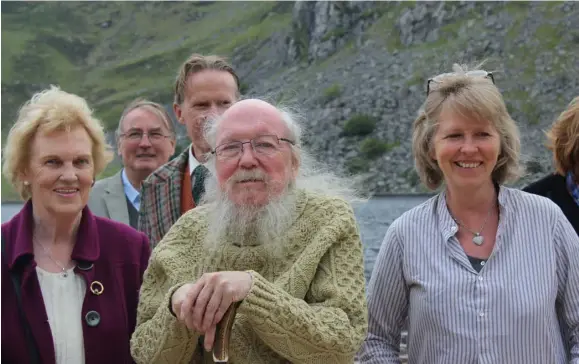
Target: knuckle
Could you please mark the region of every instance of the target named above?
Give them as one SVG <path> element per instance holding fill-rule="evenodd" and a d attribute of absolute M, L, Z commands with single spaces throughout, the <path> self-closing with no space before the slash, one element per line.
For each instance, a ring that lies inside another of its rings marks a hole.
<path fill-rule="evenodd" d="M 226 281 L 225 281 L 221 283 L 221 288 L 224 293 L 225 294 L 229 294 L 232 290 L 232 286 L 230 282 Z"/>
<path fill-rule="evenodd" d="M 221 276 L 219 273 L 214 273 L 210 278 L 211 283 L 215 284 L 219 284 L 222 281 Z"/>
<path fill-rule="evenodd" d="M 206 282 L 211 280 L 213 275 L 213 273 L 204 273 L 200 278 L 198 281 L 199 282 Z"/>

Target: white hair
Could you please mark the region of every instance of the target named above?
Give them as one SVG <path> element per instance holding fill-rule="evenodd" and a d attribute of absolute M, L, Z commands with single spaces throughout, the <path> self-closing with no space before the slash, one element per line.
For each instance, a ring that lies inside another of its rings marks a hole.
<path fill-rule="evenodd" d="M 280 117 L 287 129 L 288 134 L 284 137 L 293 141 L 294 143 L 291 147 L 292 152 L 295 160 L 299 162 L 298 173 L 295 180 L 292 185 L 299 189 L 309 192 L 328 196 L 341 198 L 350 203 L 365 201 L 362 191 L 357 188 L 358 182 L 353 178 L 346 178 L 339 176 L 314 158 L 312 154 L 305 149 L 302 143 L 303 132 L 301 127 L 303 118 L 301 114 L 285 106 L 276 106 L 280 113 Z M 205 137 L 211 149 L 215 149 L 219 125 L 223 119 L 223 115 L 208 120 L 205 126 Z M 215 173 L 215 155 L 210 152 L 206 154 L 207 161 L 206 165 L 214 177 Z M 211 183 L 216 182 L 207 177 L 206 182 Z"/>
<path fill-rule="evenodd" d="M 288 109 L 277 107 L 288 132 L 283 137 L 294 141 L 291 150 L 293 163 L 299 163 L 297 177 L 285 186 L 273 186 L 273 181 L 268 181 L 264 172 L 258 169 L 249 171 L 238 170 L 226 184 L 225 191 L 219 186 L 216 176 L 215 155 L 208 152 L 206 165 L 211 174 L 205 178 L 205 191 L 202 204 L 213 204 L 208 217 L 208 231 L 205 241 L 205 247 L 216 254 L 220 246 L 228 244 L 246 245 L 250 244 L 267 245 L 277 257 L 283 252 L 283 243 L 278 239 L 295 221 L 298 194 L 302 191 L 334 197 L 341 198 L 349 202 L 362 201 L 361 194 L 356 189 L 354 180 L 339 177 L 314 159 L 311 155 L 304 150 L 302 143 L 302 131 L 297 114 Z M 227 188 L 233 181 L 253 178 L 265 180 L 269 189 L 282 190 L 281 194 L 271 194 L 266 206 L 237 206 L 229 198 Z M 215 150 L 218 128 L 224 117 L 220 116 L 209 121 L 205 127 L 205 136 L 211 150 Z"/>

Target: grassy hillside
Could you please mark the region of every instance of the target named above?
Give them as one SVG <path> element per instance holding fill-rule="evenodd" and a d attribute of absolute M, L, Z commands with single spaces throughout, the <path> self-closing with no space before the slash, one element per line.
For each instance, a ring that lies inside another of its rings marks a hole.
<path fill-rule="evenodd" d="M 108 128 L 114 128 L 124 106 L 135 97 L 145 97 L 164 103 L 172 102 L 172 85 L 178 67 L 191 52 L 214 53 L 230 57 L 240 46 L 246 51 L 270 36 L 273 30 L 290 26 L 292 3 L 260 2 L 210 2 L 40 2 L 36 3 L 6 2 L 2 4 L 2 110 L 2 142 L 16 117 L 18 107 L 35 92 L 53 84 L 59 85 L 65 90 L 85 97 L 98 116 Z M 14 200 L 16 195 L 2 176 L 2 200 Z M 101 177 L 114 173 L 119 166 L 113 163 Z"/>
<path fill-rule="evenodd" d="M 111 126 L 115 124 L 124 105 L 134 97 L 144 96 L 163 102 L 171 102 L 171 87 L 179 64 L 194 51 L 203 53 L 210 52 L 230 56 L 237 47 L 248 47 L 268 37 L 273 29 L 290 25 L 291 15 L 287 6 L 280 6 L 274 2 L 98 2 L 44 2 L 40 3 L 2 3 L 2 117 L 4 121 L 13 120 L 18 106 L 29 98 L 30 93 L 49 84 L 58 84 L 64 89 L 87 98 L 105 124 Z M 3 132 L 11 124 L 3 122 Z"/>
<path fill-rule="evenodd" d="M 14 120 L 19 106 L 35 92 L 53 84 L 85 97 L 106 126 L 113 129 L 126 103 L 140 95 L 168 105 L 172 100 L 172 87 L 178 65 L 192 52 L 220 54 L 232 58 L 241 75 L 242 81 L 251 85 L 251 92 L 296 100 L 314 119 L 309 127 L 313 146 L 321 150 L 320 156 L 330 162 L 345 165 L 343 156 L 352 152 L 351 160 L 358 161 L 357 171 L 373 173 L 378 180 L 393 180 L 392 175 L 406 177 L 399 171 L 409 166 L 409 122 L 423 99 L 424 80 L 438 70 L 446 70 L 455 61 L 490 58 L 511 113 L 522 126 L 525 153 L 538 154 L 528 146 L 540 145 L 543 138 L 541 132 L 571 99 L 569 90 L 559 85 L 573 85 L 573 75 L 577 74 L 577 58 L 572 50 L 579 45 L 578 27 L 561 21 L 573 16 L 557 2 L 529 3 L 525 2 L 479 3 L 466 13 L 443 24 L 436 40 L 403 45 L 399 20 L 411 9 L 421 5 L 414 2 L 380 2 L 362 17 L 373 18 L 372 24 L 359 35 L 353 35 L 341 28 L 333 29 L 323 36 L 323 40 L 344 37 L 344 42 L 327 58 L 308 64 L 301 59 L 290 64 L 284 59 L 287 51 L 284 34 L 292 34 L 292 18 L 293 2 L 170 2 L 2 2 L 2 110 L 2 142 Z M 368 114 L 376 118 L 375 136 L 377 142 L 371 145 L 362 137 L 354 140 L 333 129 L 345 126 L 352 113 Z M 2 200 L 13 199 L 15 195 L 2 178 Z M 380 175 L 380 169 L 372 172 L 371 167 L 387 162 L 391 176 Z M 366 157 L 363 146 L 379 147 L 374 160 Z M 100 177 L 114 173 L 120 166 L 114 162 Z M 308 40 L 294 34 L 295 41 L 307 48 Z M 457 3 L 443 4 L 443 10 L 452 13 Z M 396 107 L 387 109 L 385 101 L 396 103 Z"/>

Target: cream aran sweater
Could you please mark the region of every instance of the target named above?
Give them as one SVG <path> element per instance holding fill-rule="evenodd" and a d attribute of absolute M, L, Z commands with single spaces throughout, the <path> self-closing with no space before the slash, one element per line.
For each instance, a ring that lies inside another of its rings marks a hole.
<path fill-rule="evenodd" d="M 234 364 L 283 363 L 352 363 L 366 335 L 367 327 L 367 313 L 362 244 L 352 208 L 345 201 L 299 191 L 294 223 L 281 238 L 285 249 L 283 256 L 273 254 L 265 245 L 239 246 L 229 243 L 222 246 L 217 255 L 206 252 L 202 244 L 207 231 L 207 215 L 210 205 L 192 209 L 180 218 L 153 251 L 141 290 L 136 329 L 131 339 L 131 352 L 137 363 L 189 363 L 197 347 L 200 334 L 188 329 L 171 314 L 169 307 L 171 294 L 181 285 L 198 279 L 203 273 L 228 270 L 247 271 L 252 274 L 253 284 L 247 296 L 239 305 L 231 336 L 229 362 Z M 206 353 L 204 362 L 210 362 L 211 353 Z"/>

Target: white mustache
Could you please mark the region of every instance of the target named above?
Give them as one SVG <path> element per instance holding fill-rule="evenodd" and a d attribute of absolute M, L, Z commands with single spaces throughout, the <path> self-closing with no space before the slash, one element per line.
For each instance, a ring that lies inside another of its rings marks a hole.
<path fill-rule="evenodd" d="M 267 176 L 262 170 L 258 169 L 252 169 L 250 170 L 241 170 L 237 172 L 229 178 L 228 183 L 233 183 L 240 182 L 246 180 L 250 180 L 267 181 Z"/>

